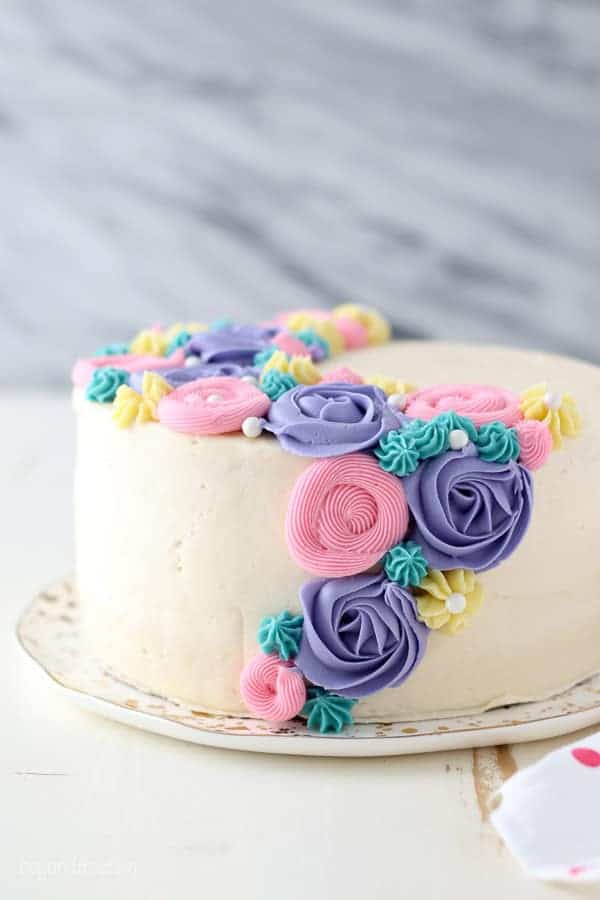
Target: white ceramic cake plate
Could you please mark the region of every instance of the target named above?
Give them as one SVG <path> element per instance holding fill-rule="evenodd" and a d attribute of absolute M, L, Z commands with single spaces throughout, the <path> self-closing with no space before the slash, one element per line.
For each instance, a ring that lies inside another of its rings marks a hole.
<path fill-rule="evenodd" d="M 199 744 L 258 752 L 331 756 L 379 756 L 418 753 L 529 741 L 562 735 L 600 722 L 600 674 L 549 700 L 515 705 L 491 710 L 478 715 L 388 724 L 383 723 L 355 724 L 339 735 L 322 735 L 308 731 L 303 721 L 295 720 L 282 726 L 254 719 L 212 714 L 131 687 L 108 672 L 99 661 L 85 654 L 80 637 L 78 601 L 70 579 L 65 578 L 37 595 L 18 623 L 17 634 L 21 646 L 62 692 L 81 706 L 112 719 L 152 732 Z"/>

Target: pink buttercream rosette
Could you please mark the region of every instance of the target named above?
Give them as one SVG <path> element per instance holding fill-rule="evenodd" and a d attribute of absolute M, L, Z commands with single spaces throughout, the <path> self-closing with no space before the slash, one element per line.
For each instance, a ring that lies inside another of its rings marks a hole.
<path fill-rule="evenodd" d="M 240 693 L 247 708 L 255 716 L 274 722 L 288 721 L 298 715 L 306 701 L 306 688 L 302 674 L 289 662 L 282 661 L 276 654 L 259 653 L 249 661 L 242 671 L 240 678 Z"/>
<path fill-rule="evenodd" d="M 286 538 L 291 555 L 301 567 L 314 574 L 331 577 L 351 575 L 363 572 L 379 561 L 387 550 L 402 539 L 407 530 L 409 514 L 401 479 L 384 472 L 372 456 L 360 452 L 343 456 L 320 460 L 309 466 L 296 481 L 289 504 L 286 520 Z"/>
<path fill-rule="evenodd" d="M 322 384 L 333 383 L 347 383 L 357 385 L 364 384 L 364 378 L 352 370 L 346 367 L 341 367 L 330 371 L 323 375 L 322 380 Z"/>
<path fill-rule="evenodd" d="M 195 380 L 184 385 L 163 397 L 158 406 L 158 415 L 159 421 L 175 431 L 196 435 L 217 435 L 241 430 L 244 420 L 249 417 L 262 417 L 270 408 L 270 399 L 253 385 L 234 377 L 223 376 Z"/>
<path fill-rule="evenodd" d="M 291 356 L 297 355 L 310 357 L 310 353 L 305 343 L 287 332 L 281 332 L 273 338 L 272 343 L 275 347 Z"/>
<path fill-rule="evenodd" d="M 552 434 L 549 429 L 543 422 L 536 420 L 523 420 L 517 424 L 516 429 L 520 449 L 519 460 L 522 465 L 531 471 L 537 470 L 543 466 L 552 452 L 553 446 Z"/>
<path fill-rule="evenodd" d="M 409 395 L 405 412 L 407 416 L 429 420 L 440 414 L 451 410 L 472 420 L 475 425 L 479 426 L 498 421 L 509 427 L 516 425 L 523 418 L 519 408 L 520 401 L 518 396 L 509 391 L 493 386 L 477 384 L 464 384 L 448 385 L 444 384 L 430 387 Z"/>
<path fill-rule="evenodd" d="M 118 368 L 130 373 L 151 370 L 175 368 L 185 365 L 185 353 L 183 348 L 179 348 L 168 357 L 148 355 L 121 354 L 92 357 L 79 359 L 74 365 L 71 372 L 72 381 L 75 386 L 84 387 L 89 383 L 95 370 L 99 368 L 110 367 Z"/>

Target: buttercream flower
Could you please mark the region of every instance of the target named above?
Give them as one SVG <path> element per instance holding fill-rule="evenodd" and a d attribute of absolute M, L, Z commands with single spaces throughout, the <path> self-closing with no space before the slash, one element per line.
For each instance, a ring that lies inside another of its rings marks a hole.
<path fill-rule="evenodd" d="M 305 344 L 295 336 L 286 332 L 281 332 L 274 336 L 272 340 L 273 345 L 290 356 L 296 355 L 303 356 L 310 356 L 310 352 Z"/>
<path fill-rule="evenodd" d="M 247 376 L 258 377 L 259 371 L 255 366 L 244 366 L 233 363 L 203 363 L 187 366 L 183 364 L 178 367 L 155 370 L 149 367 L 148 371 L 158 371 L 161 375 L 172 387 L 176 388 L 182 385 L 202 378 L 225 377 L 235 377 L 240 378 Z M 131 373 L 129 382 L 131 386 L 137 390 L 141 390 L 144 372 Z"/>
<path fill-rule="evenodd" d="M 359 349 L 365 347 L 369 344 L 369 333 L 366 327 L 357 320 L 347 316 L 336 316 L 335 321 L 336 327 L 343 337 L 346 350 Z"/>
<path fill-rule="evenodd" d="M 340 318 L 351 319 L 356 321 L 366 329 L 369 343 L 373 345 L 384 343 L 390 339 L 391 333 L 391 329 L 389 323 L 376 311 L 355 304 L 349 303 L 340 305 L 334 308 L 333 313 L 334 319 Z"/>
<path fill-rule="evenodd" d="M 570 393 L 556 394 L 549 391 L 547 383 L 541 383 L 530 388 L 521 395 L 520 409 L 525 419 L 542 421 L 548 428 L 552 436 L 554 449 L 561 449 L 563 436 L 575 437 L 580 434 L 582 426 L 581 418 L 574 399 Z"/>
<path fill-rule="evenodd" d="M 515 425 L 522 417 L 519 407 L 519 398 L 511 392 L 494 386 L 470 384 L 447 385 L 443 384 L 420 390 L 410 395 L 405 413 L 412 417 L 428 420 L 443 412 L 452 411 L 469 418 L 477 427 L 498 420 L 508 426 Z"/>
<path fill-rule="evenodd" d="M 524 536 L 530 520 L 533 496 L 531 477 L 527 470 L 513 460 L 503 464 L 487 462 L 479 457 L 475 445 L 470 443 L 462 450 L 448 452 L 422 463 L 415 472 L 402 480 L 414 524 L 409 534 L 421 547 L 430 567 L 440 569 L 467 568 L 476 571 L 483 571 L 499 564 L 515 550 Z"/>
<path fill-rule="evenodd" d="M 405 430 L 393 430 L 382 436 L 376 449 L 375 453 L 381 467 L 385 471 L 401 477 L 405 477 L 415 471 L 419 463 L 420 456 L 414 441 Z"/>
<path fill-rule="evenodd" d="M 103 346 L 97 349 L 93 354 L 95 357 L 104 356 L 124 355 L 129 353 L 129 343 L 123 343 L 115 342 Z"/>
<path fill-rule="evenodd" d="M 379 561 L 388 548 L 399 542 L 406 532 L 408 524 L 408 511 L 401 480 L 384 472 L 373 457 L 363 452 L 314 462 L 302 473 L 296 482 L 289 502 L 286 520 L 286 538 L 291 555 L 301 567 L 315 574 L 327 576 L 349 575 L 364 571 Z"/>
<path fill-rule="evenodd" d="M 519 456 L 519 444 L 516 427 L 508 428 L 501 422 L 493 422 L 480 427 L 477 439 L 478 451 L 480 458 L 492 462 L 504 463 L 510 460 L 516 460 Z"/>
<path fill-rule="evenodd" d="M 473 571 L 462 569 L 456 569 L 444 572 L 432 568 L 415 593 L 419 619 L 425 623 L 428 628 L 452 635 L 462 630 L 469 620 L 479 609 L 483 598 L 483 590 Z"/>
<path fill-rule="evenodd" d="M 269 347 L 272 337 L 277 333 L 277 329 L 252 325 L 240 326 L 233 325 L 224 327 L 215 331 L 205 331 L 194 335 L 188 346 L 188 350 L 194 354 L 200 355 L 203 363 L 217 363 L 230 362 L 242 365 L 251 365 L 256 354 Z"/>
<path fill-rule="evenodd" d="M 311 354 L 313 361 L 318 362 L 331 357 L 331 349 L 327 340 L 310 328 L 305 328 L 296 332 L 296 338 L 304 343 Z M 316 353 L 316 356 L 314 351 L 321 351 Z"/>
<path fill-rule="evenodd" d="M 383 434 L 398 427 L 401 417 L 390 408 L 383 393 L 373 386 L 335 383 L 322 383 L 316 386 L 300 386 L 285 394 L 272 405 L 264 427 L 276 435 L 285 450 L 301 455 L 317 457 L 336 456 L 375 446 Z"/>
<path fill-rule="evenodd" d="M 287 721 L 299 714 L 306 701 L 306 687 L 301 673 L 276 655 L 259 653 L 243 669 L 240 678 L 240 692 L 247 709 L 256 716 L 273 722 Z"/>
<path fill-rule="evenodd" d="M 404 587 L 414 587 L 420 585 L 428 570 L 428 565 L 420 546 L 415 541 L 407 541 L 394 546 L 384 556 L 384 570 L 389 579 Z"/>
<path fill-rule="evenodd" d="M 290 374 L 281 372 L 277 370 L 268 370 L 262 375 L 260 383 L 261 390 L 273 401 L 277 400 L 284 394 L 297 386 L 297 381 Z"/>
<path fill-rule="evenodd" d="M 169 342 L 166 349 L 166 355 L 169 356 L 179 348 L 184 347 L 188 344 L 192 337 L 192 333 L 185 329 L 183 329 L 176 334 Z"/>
<path fill-rule="evenodd" d="M 392 396 L 396 394 L 409 394 L 415 390 L 415 386 L 406 381 L 382 374 L 372 374 L 364 378 L 365 383 L 374 385 L 382 390 L 388 396 Z"/>
<path fill-rule="evenodd" d="M 132 340 L 130 344 L 130 352 L 137 355 L 147 355 L 162 356 L 166 354 L 167 348 L 169 341 L 163 332 L 158 329 L 146 329 L 139 332 Z"/>
<path fill-rule="evenodd" d="M 550 430 L 543 422 L 533 419 L 526 419 L 518 424 L 516 428 L 520 451 L 519 460 L 529 471 L 534 471 L 542 467 L 552 452 L 553 442 Z"/>
<path fill-rule="evenodd" d="M 261 620 L 258 631 L 258 642 L 263 652 L 267 654 L 276 652 L 282 660 L 288 660 L 297 654 L 302 633 L 303 616 L 290 613 L 288 610 L 284 610 L 276 616 L 266 616 Z"/>
<path fill-rule="evenodd" d="M 157 408 L 160 400 L 172 391 L 172 387 L 158 373 L 144 372 L 141 394 L 126 385 L 119 387 L 116 393 L 112 417 L 119 428 L 129 427 L 135 422 L 142 424 L 153 421 L 158 421 Z"/>
<path fill-rule="evenodd" d="M 263 373 L 273 370 L 286 374 L 290 374 L 300 384 L 310 385 L 317 384 L 321 379 L 320 374 L 308 356 L 301 356 L 295 355 L 291 357 L 281 350 L 277 350 L 263 365 Z"/>
<path fill-rule="evenodd" d="M 301 312 L 303 311 L 291 315 L 287 322 L 287 326 L 289 330 L 295 333 L 309 329 L 327 341 L 332 354 L 337 354 L 342 352 L 345 348 L 344 338 L 333 320 L 330 317 L 324 318 L 312 316 L 309 312 Z"/>
<path fill-rule="evenodd" d="M 176 431 L 188 434 L 201 435 L 222 434 L 240 430 L 245 419 L 251 417 L 260 417 L 266 413 L 270 404 L 268 397 L 255 386 L 232 377 L 216 377 L 200 379 L 183 385 L 162 399 L 158 407 L 158 417 L 161 422 Z"/>
<path fill-rule="evenodd" d="M 344 697 L 315 686 L 310 686 L 307 690 L 307 700 L 299 715 L 307 719 L 307 728 L 322 733 L 340 733 L 344 726 L 353 724 L 352 709 L 358 700 Z"/>
<path fill-rule="evenodd" d="M 96 369 L 93 373 L 92 378 L 86 390 L 86 399 L 93 402 L 106 403 L 110 403 L 114 401 L 118 388 L 122 385 L 127 384 L 129 377 L 128 373 L 123 370 L 113 367 L 106 367 L 101 369 Z"/>
<path fill-rule="evenodd" d="M 420 661 L 425 650 L 428 632 L 426 626 L 417 619 L 415 601 L 410 593 L 380 574 L 363 574 L 355 576 L 328 580 L 319 579 L 303 584 L 300 594 L 304 615 L 304 627 L 296 664 L 310 681 L 345 697 L 360 698 L 388 687 L 397 687 L 411 674 Z"/>
<path fill-rule="evenodd" d="M 322 383 L 339 383 L 354 384 L 356 385 L 365 383 L 362 376 L 350 369 L 343 366 L 327 372 L 322 378 Z"/>

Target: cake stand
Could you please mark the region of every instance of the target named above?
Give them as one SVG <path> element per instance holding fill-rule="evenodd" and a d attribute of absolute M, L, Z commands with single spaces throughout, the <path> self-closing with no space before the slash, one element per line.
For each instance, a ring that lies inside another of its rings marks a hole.
<path fill-rule="evenodd" d="M 104 716 L 141 729 L 198 744 L 256 752 L 344 757 L 381 756 L 418 753 L 530 741 L 563 735 L 600 722 L 600 674 L 549 700 L 518 704 L 487 711 L 478 715 L 395 723 L 356 724 L 337 735 L 322 735 L 309 731 L 300 719 L 281 725 L 255 719 L 213 714 L 132 687 L 108 672 L 99 660 L 87 655 L 81 641 L 78 600 L 71 579 L 64 578 L 38 594 L 23 614 L 17 626 L 17 637 L 25 652 L 66 696 L 81 706 Z"/>

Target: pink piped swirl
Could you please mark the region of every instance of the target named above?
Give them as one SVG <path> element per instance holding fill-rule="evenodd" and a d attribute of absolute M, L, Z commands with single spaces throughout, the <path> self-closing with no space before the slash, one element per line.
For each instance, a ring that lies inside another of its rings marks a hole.
<path fill-rule="evenodd" d="M 158 415 L 159 421 L 175 431 L 196 435 L 214 435 L 240 431 L 244 420 L 249 417 L 262 417 L 270 407 L 270 399 L 256 387 L 237 378 L 224 376 L 199 379 L 185 384 L 176 390 L 162 398 L 158 406 Z"/>
<path fill-rule="evenodd" d="M 183 348 L 179 348 L 168 357 L 148 355 L 124 354 L 100 356 L 80 359 L 74 364 L 71 373 L 72 382 L 75 386 L 84 387 L 88 384 L 95 370 L 101 368 L 109 366 L 118 368 L 131 373 L 149 370 L 176 368 L 184 365 L 185 355 Z"/>
<path fill-rule="evenodd" d="M 301 567 L 317 575 L 339 577 L 363 572 L 379 561 L 386 551 L 402 539 L 407 530 L 409 514 L 401 479 L 384 472 L 372 456 L 362 452 L 319 460 L 308 467 L 297 480 L 289 503 L 286 520 L 286 538 L 291 555 Z"/>
<path fill-rule="evenodd" d="M 357 373 L 346 367 L 340 367 L 338 368 L 326 373 L 322 378 L 321 384 L 332 383 L 346 383 L 358 385 L 364 384 L 364 379 Z"/>
<path fill-rule="evenodd" d="M 531 471 L 539 470 L 545 463 L 553 450 L 553 442 L 550 430 L 543 422 L 535 420 L 523 420 L 516 425 L 516 429 L 520 450 L 519 460 L 523 466 Z"/>
<path fill-rule="evenodd" d="M 276 654 L 259 653 L 249 661 L 242 671 L 240 678 L 240 690 L 242 698 L 248 710 L 256 716 L 274 722 L 288 721 L 298 715 L 306 701 L 306 688 L 302 674 L 291 663 L 282 661 Z"/>
<path fill-rule="evenodd" d="M 477 427 L 497 420 L 510 427 L 517 424 L 523 417 L 519 409 L 519 398 L 511 392 L 494 386 L 475 384 L 443 384 L 424 389 L 410 395 L 405 411 L 408 416 L 428 420 L 444 412 L 451 410 L 472 420 Z"/>
<path fill-rule="evenodd" d="M 310 352 L 305 343 L 288 333 L 281 332 L 273 338 L 272 343 L 280 350 L 291 356 L 295 355 L 306 356 L 310 357 Z"/>
<path fill-rule="evenodd" d="M 368 333 L 366 328 L 359 322 L 348 317 L 335 317 L 334 324 L 343 337 L 346 350 L 360 349 L 368 346 Z"/>

